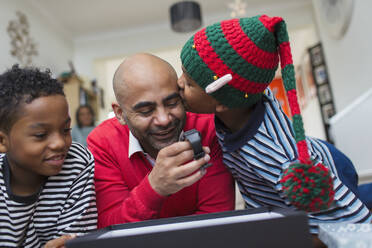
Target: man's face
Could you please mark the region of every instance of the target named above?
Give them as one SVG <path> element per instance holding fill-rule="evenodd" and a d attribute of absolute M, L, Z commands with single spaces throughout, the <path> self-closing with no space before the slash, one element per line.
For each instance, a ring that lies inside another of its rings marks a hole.
<path fill-rule="evenodd" d="M 133 134 L 139 141 L 145 151 L 155 158 L 159 150 L 178 141 L 181 132 L 185 123 L 186 115 L 176 82 L 177 78 L 162 77 L 161 75 L 151 80 L 145 80 L 149 82 L 142 82 L 137 84 L 133 84 L 126 89 L 128 93 L 121 103 L 123 114 L 123 118 Z"/>
<path fill-rule="evenodd" d="M 54 95 L 52 96 L 40 97 L 34 100 L 30 103 L 25 103 L 21 109 L 22 114 L 12 127 L 10 131 L 6 136 L 7 141 L 5 146 L 8 160 L 12 169 L 13 173 L 17 172 L 21 175 L 31 177 L 49 176 L 58 174 L 62 168 L 63 163 L 71 144 L 70 123 L 70 117 L 68 111 L 68 106 L 65 97 L 61 95 Z"/>
<path fill-rule="evenodd" d="M 191 79 L 183 68 L 183 73 L 178 80 L 178 84 L 181 89 L 181 95 L 184 101 L 187 111 L 198 113 L 215 113 L 217 102 L 213 97 L 205 93 L 205 91 L 195 82 Z"/>

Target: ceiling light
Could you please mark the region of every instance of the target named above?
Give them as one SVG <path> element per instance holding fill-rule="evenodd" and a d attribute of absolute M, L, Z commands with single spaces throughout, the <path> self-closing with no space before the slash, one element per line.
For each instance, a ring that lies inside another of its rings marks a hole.
<path fill-rule="evenodd" d="M 179 32 L 188 32 L 196 30 L 200 27 L 202 22 L 201 17 L 201 11 L 200 6 L 197 2 L 191 1 L 181 1 L 183 2 L 178 2 L 172 5 L 170 8 L 171 26 L 174 31 Z"/>

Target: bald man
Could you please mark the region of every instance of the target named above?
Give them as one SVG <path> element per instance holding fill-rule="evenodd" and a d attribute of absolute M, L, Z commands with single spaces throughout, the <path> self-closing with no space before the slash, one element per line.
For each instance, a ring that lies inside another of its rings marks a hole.
<path fill-rule="evenodd" d="M 114 75 L 113 86 L 117 102 L 112 104 L 116 117 L 105 121 L 93 130 L 87 138 L 88 147 L 95 157 L 95 180 L 98 214 L 98 227 L 101 228 L 109 225 L 153 219 L 233 210 L 235 198 L 233 181 L 230 174 L 222 163 L 222 154 L 216 138 L 213 115 L 186 113 L 179 92 L 176 72 L 169 63 L 155 56 L 148 54 L 136 54 L 126 59 L 118 68 Z M 188 141 L 179 141 L 181 132 L 196 128 L 202 134 L 202 144 L 206 155 L 198 160 L 193 160 L 193 150 Z M 207 162 L 213 164 L 205 170 L 200 167 Z"/>

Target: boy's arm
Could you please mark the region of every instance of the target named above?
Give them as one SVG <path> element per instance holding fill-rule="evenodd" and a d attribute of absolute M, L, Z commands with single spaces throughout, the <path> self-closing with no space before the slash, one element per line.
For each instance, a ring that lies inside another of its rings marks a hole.
<path fill-rule="evenodd" d="M 77 144 L 72 144 L 78 149 L 74 149 L 74 154 L 77 155 L 74 159 L 80 164 L 84 163 L 86 166 L 76 174 L 72 184 L 70 187 L 69 194 L 66 200 L 58 220 L 58 236 L 69 234 L 81 235 L 87 233 L 96 229 L 97 225 L 97 217 L 96 200 L 94 186 L 94 160 L 92 155 L 88 150 Z"/>
<path fill-rule="evenodd" d="M 199 184 L 198 199 L 198 208 L 195 214 L 200 214 L 224 211 L 233 210 L 235 209 L 235 188 L 234 181 L 231 174 L 223 163 L 222 158 L 222 152 L 218 143 L 217 137 L 215 135 L 210 144 L 211 154 L 210 152 L 212 166 L 207 168 L 207 174 L 201 179 Z"/>

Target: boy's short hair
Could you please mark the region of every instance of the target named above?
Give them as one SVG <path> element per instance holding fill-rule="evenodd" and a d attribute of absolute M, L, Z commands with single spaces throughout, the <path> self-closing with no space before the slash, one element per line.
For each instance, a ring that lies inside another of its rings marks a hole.
<path fill-rule="evenodd" d="M 56 79 L 52 78 L 49 68 L 42 72 L 40 69 L 31 67 L 21 68 L 17 64 L 12 66 L 13 67 L 0 75 L 0 130 L 9 133 L 13 125 L 21 113 L 19 111 L 23 103 L 30 103 L 35 99 L 43 96 L 58 95 L 64 95 L 63 88 L 63 84 Z"/>

